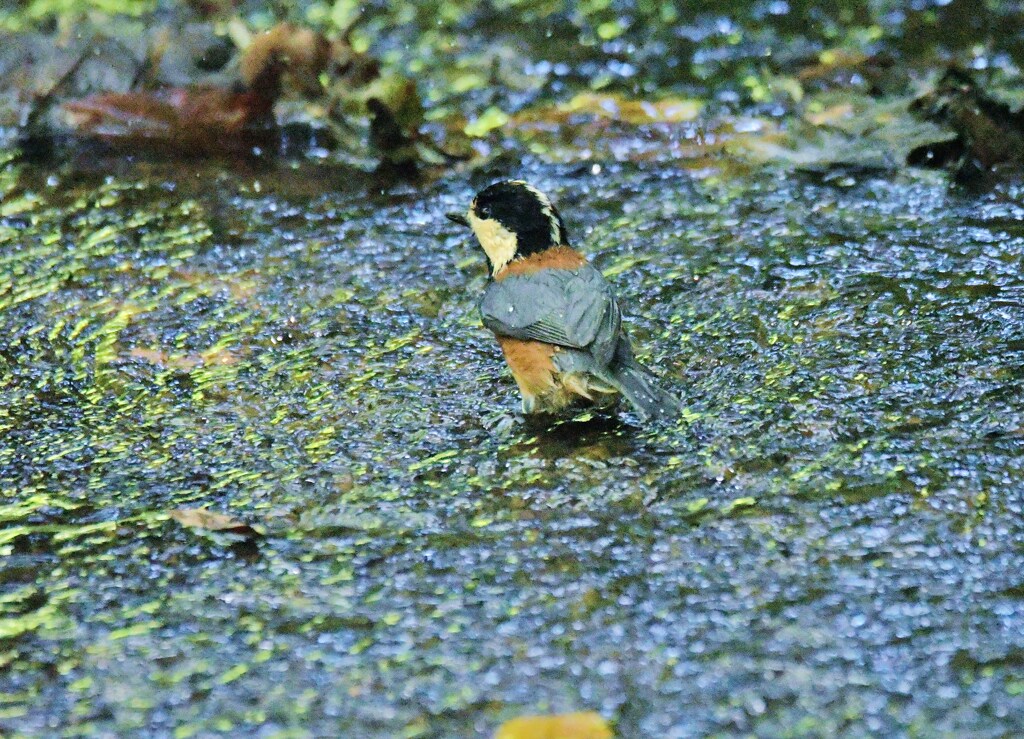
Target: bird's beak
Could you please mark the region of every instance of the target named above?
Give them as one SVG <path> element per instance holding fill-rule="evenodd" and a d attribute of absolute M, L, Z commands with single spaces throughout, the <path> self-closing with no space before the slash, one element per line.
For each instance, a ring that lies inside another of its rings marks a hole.
<path fill-rule="evenodd" d="M 470 225 L 468 220 L 464 214 L 458 213 L 449 213 L 445 215 L 449 220 L 455 223 L 465 227 L 469 227 Z"/>

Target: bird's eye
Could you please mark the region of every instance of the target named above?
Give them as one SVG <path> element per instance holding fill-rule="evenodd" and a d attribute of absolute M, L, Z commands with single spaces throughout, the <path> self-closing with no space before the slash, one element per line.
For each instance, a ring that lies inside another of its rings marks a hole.
<path fill-rule="evenodd" d="M 491 216 L 491 210 L 489 206 L 485 205 L 477 208 L 478 216 L 482 219 L 489 219 Z"/>

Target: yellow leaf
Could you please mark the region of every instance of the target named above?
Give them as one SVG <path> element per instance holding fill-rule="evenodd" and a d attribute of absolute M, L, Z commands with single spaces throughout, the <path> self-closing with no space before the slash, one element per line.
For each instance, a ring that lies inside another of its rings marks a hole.
<path fill-rule="evenodd" d="M 613 734 L 607 722 L 597 712 L 577 712 L 565 714 L 546 716 L 525 716 L 510 720 L 499 727 L 495 735 L 495 739 L 612 739 Z"/>
<path fill-rule="evenodd" d="M 492 106 L 483 112 L 477 120 L 467 125 L 464 130 L 467 135 L 473 137 L 482 137 L 488 134 L 492 130 L 505 126 L 509 121 L 508 115 L 496 107 Z"/>
<path fill-rule="evenodd" d="M 617 22 L 613 21 L 600 24 L 597 29 L 597 33 L 600 38 L 604 40 L 610 40 L 616 38 L 622 34 L 624 30 L 622 26 Z"/>

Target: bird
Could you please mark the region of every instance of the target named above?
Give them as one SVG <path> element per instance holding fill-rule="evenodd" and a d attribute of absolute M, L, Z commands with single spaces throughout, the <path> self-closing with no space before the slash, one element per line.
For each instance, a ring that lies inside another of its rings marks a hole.
<path fill-rule="evenodd" d="M 582 254 L 570 246 L 564 221 L 548 196 L 523 180 L 499 181 L 478 192 L 465 213 L 447 213 L 447 219 L 472 230 L 486 256 L 490 270 L 489 280 L 478 306 L 483 325 L 494 333 L 521 394 L 524 415 L 555 414 L 577 405 L 610 406 L 622 395 L 643 419 L 673 417 L 683 409 L 680 400 L 658 386 L 656 376 L 637 361 L 622 322 L 621 311 L 608 281 Z"/>

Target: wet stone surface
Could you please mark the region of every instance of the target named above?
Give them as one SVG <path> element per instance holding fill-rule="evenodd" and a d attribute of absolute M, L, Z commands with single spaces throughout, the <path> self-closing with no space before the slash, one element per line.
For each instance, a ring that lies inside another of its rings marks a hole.
<path fill-rule="evenodd" d="M 0 222 L 0 481 L 6 491 L 0 513 L 0 729 L 12 734 L 98 733 L 401 736 L 487 736 L 501 719 L 527 712 L 596 709 L 614 721 L 620 736 L 895 734 L 1006 735 L 1024 717 L 1024 480 L 1022 210 L 1011 198 L 960 192 L 938 174 L 820 177 L 767 166 L 735 176 L 725 167 L 680 168 L 675 162 L 589 166 L 545 164 L 527 157 L 517 170 L 559 202 L 575 241 L 614 281 L 639 352 L 686 400 L 679 424 L 645 429 L 629 414 L 543 425 L 521 419 L 515 389 L 474 309 L 485 279 L 482 254 L 442 216 L 462 206 L 491 175 L 453 176 L 422 189 L 370 194 L 351 173 L 313 166 L 268 171 L 139 165 L 112 176 L 5 166 Z M 256 539 L 182 527 L 167 512 L 205 506 L 261 528 Z"/>

